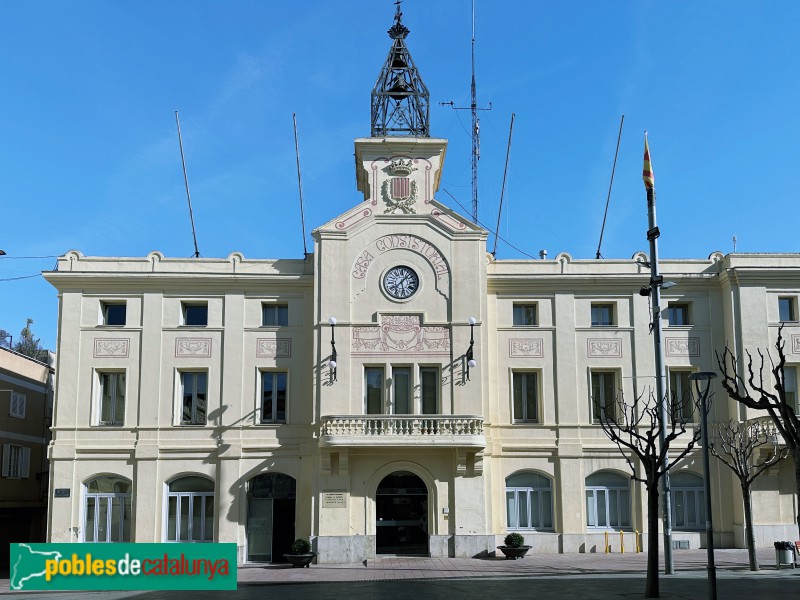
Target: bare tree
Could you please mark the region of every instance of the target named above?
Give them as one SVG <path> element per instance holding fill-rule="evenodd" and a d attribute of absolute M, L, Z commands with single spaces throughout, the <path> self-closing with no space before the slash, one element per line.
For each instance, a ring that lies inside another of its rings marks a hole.
<path fill-rule="evenodd" d="M 643 393 L 635 397 L 632 403 L 628 405 L 621 396 L 612 410 L 595 403 L 597 413 L 604 432 L 617 446 L 631 469 L 632 479 L 645 485 L 647 493 L 647 520 L 648 540 L 647 575 L 645 597 L 659 598 L 659 542 L 658 529 L 659 483 L 663 475 L 694 448 L 700 437 L 700 430 L 688 432 L 685 420 L 675 414 L 670 423 L 662 423 L 660 405 L 651 391 L 647 396 Z M 691 435 L 686 446 L 670 456 L 669 447 L 685 432 Z M 644 475 L 638 474 L 633 458 L 637 457 Z M 658 442 L 663 427 L 666 435 L 662 448 Z M 669 456 L 671 460 L 667 463 L 664 459 Z"/>
<path fill-rule="evenodd" d="M 772 423 L 755 420 L 748 422 L 729 420 L 728 422 L 712 423 L 710 427 L 712 441 L 709 445 L 710 452 L 734 472 L 740 481 L 744 505 L 745 527 L 745 536 L 751 571 L 758 571 L 759 567 L 756 553 L 752 517 L 751 488 L 754 480 L 766 470 L 788 455 L 788 449 L 778 447 L 777 429 Z M 758 460 L 762 448 L 772 449 L 764 460 Z"/>
<path fill-rule="evenodd" d="M 786 362 L 785 347 L 781 326 L 775 346 L 777 353 L 777 363 L 768 350 L 766 355 L 758 349 L 759 363 L 758 368 L 754 364 L 754 359 L 750 352 L 746 352 L 747 359 L 746 374 L 741 373 L 736 357 L 727 346 L 721 356 L 717 352 L 717 361 L 723 377 L 721 383 L 730 397 L 749 408 L 757 410 L 766 411 L 781 436 L 794 462 L 797 501 L 800 503 L 800 424 L 792 401 L 788 398 L 785 386 L 785 366 Z M 797 517 L 798 535 L 800 535 L 800 511 Z"/>

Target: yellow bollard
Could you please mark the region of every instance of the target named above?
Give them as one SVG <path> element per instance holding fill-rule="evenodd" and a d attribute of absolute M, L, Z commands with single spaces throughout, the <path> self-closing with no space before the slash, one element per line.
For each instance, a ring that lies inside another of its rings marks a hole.
<path fill-rule="evenodd" d="M 604 543 L 605 547 L 604 551 L 606 552 L 604 553 L 609 553 L 610 551 L 608 539 L 608 532 L 604 532 L 604 538 L 605 542 Z"/>
<path fill-rule="evenodd" d="M 624 554 L 624 532 L 622 531 L 619 532 L 620 536 L 620 553 Z"/>
<path fill-rule="evenodd" d="M 638 530 L 634 530 L 635 540 L 635 549 L 636 553 L 640 553 L 641 552 L 640 541 L 639 543 L 640 538 L 639 535 L 640 535 Z"/>

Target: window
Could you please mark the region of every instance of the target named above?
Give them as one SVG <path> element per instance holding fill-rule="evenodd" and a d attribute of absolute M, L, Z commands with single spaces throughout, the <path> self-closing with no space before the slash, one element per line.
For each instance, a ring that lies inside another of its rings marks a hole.
<path fill-rule="evenodd" d="M 689 304 L 669 304 L 667 309 L 669 326 L 685 326 L 689 325 Z"/>
<path fill-rule="evenodd" d="M 686 472 L 680 472 L 670 475 L 670 486 L 673 527 L 677 529 L 705 529 L 705 504 L 703 480 L 700 476 Z"/>
<path fill-rule="evenodd" d="M 181 372 L 181 414 L 180 425 L 204 425 L 206 421 L 207 397 L 207 372 Z"/>
<path fill-rule="evenodd" d="M 694 406 L 691 382 L 689 378 L 692 371 L 670 370 L 669 375 L 669 383 L 670 387 L 669 394 L 671 410 L 671 414 L 673 422 L 692 422 L 694 417 Z"/>
<path fill-rule="evenodd" d="M 126 388 L 126 377 L 124 372 L 98 372 L 99 388 L 99 402 L 98 419 L 97 423 L 100 425 L 123 425 L 124 421 L 125 400 Z"/>
<path fill-rule="evenodd" d="M 205 303 L 202 304 L 182 303 L 183 325 L 188 326 L 195 326 L 202 327 L 207 326 L 208 320 L 208 305 Z"/>
<path fill-rule="evenodd" d="M 286 423 L 287 374 L 286 372 L 280 372 L 266 371 L 261 373 L 262 385 L 261 418 L 261 423 Z"/>
<path fill-rule="evenodd" d="M 538 324 L 537 317 L 537 304 L 514 304 L 513 309 L 513 326 L 535 326 Z"/>
<path fill-rule="evenodd" d="M 420 388 L 421 406 L 422 414 L 439 414 L 439 403 L 440 377 L 439 368 L 435 367 L 420 367 Z"/>
<path fill-rule="evenodd" d="M 166 542 L 213 542 L 214 512 L 214 483 L 202 477 L 194 476 L 188 476 L 177 479 L 168 485 L 167 504 L 166 533 Z"/>
<path fill-rule="evenodd" d="M 393 367 L 392 372 L 392 396 L 393 394 L 392 414 L 404 415 L 412 413 L 412 390 L 411 369 L 407 367 Z"/>
<path fill-rule="evenodd" d="M 102 324 L 106 326 L 126 326 L 126 302 L 101 302 L 102 316 Z"/>
<path fill-rule="evenodd" d="M 596 423 L 600 423 L 600 416 L 606 414 L 612 418 L 617 418 L 617 402 L 616 397 L 617 393 L 616 376 L 615 372 L 591 372 L 591 393 L 593 421 Z"/>
<path fill-rule="evenodd" d="M 278 304 L 266 303 L 262 305 L 262 326 L 288 326 L 288 305 L 284 304 Z"/>
<path fill-rule="evenodd" d="M 792 322 L 797 320 L 797 316 L 795 298 L 791 297 L 782 297 L 778 299 L 779 307 L 779 320 L 783 322 Z"/>
<path fill-rule="evenodd" d="M 513 418 L 514 422 L 538 422 L 538 380 L 537 373 L 533 372 L 514 372 L 512 377 L 513 393 Z"/>
<path fill-rule="evenodd" d="M 13 444 L 3 444 L 2 469 L 1 473 L 3 477 L 14 479 L 23 479 L 29 477 L 30 452 L 30 448 Z"/>
<path fill-rule="evenodd" d="M 26 394 L 11 391 L 10 395 L 9 416 L 21 419 L 24 419 L 26 414 Z"/>
<path fill-rule="evenodd" d="M 629 480 L 619 475 L 608 472 L 601 472 L 593 474 L 586 478 L 587 526 L 591 528 L 615 528 L 630 527 L 630 505 Z"/>
<path fill-rule="evenodd" d="M 614 315 L 613 304 L 607 303 L 601 304 L 591 304 L 591 327 L 610 326 L 614 326 Z"/>
<path fill-rule="evenodd" d="M 800 406 L 798 406 L 797 381 L 797 366 L 784 365 L 784 387 L 786 400 L 787 404 L 793 408 L 796 412 L 800 411 Z"/>
<path fill-rule="evenodd" d="M 507 526 L 508 530 L 553 530 L 552 488 L 551 481 L 548 477 L 533 472 L 523 472 L 511 476 L 506 479 L 506 492 Z"/>
<path fill-rule="evenodd" d="M 94 479 L 85 485 L 84 514 L 84 541 L 101 543 L 122 542 L 130 542 L 131 526 L 131 484 L 129 480 L 117 477 L 105 476 Z"/>
<path fill-rule="evenodd" d="M 384 371 L 383 367 L 365 367 L 365 404 L 366 414 L 383 414 L 383 397 Z"/>

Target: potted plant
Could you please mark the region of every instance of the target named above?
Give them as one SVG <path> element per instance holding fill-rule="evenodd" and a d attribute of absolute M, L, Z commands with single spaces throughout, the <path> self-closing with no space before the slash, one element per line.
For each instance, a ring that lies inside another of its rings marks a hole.
<path fill-rule="evenodd" d="M 498 549 L 500 549 L 506 557 L 506 559 L 514 559 L 523 558 L 531 546 L 525 545 L 523 536 L 518 533 L 510 533 L 505 537 L 503 546 L 498 546 Z"/>
<path fill-rule="evenodd" d="M 293 567 L 304 567 L 308 568 L 313 559 L 316 557 L 316 553 L 311 551 L 311 545 L 306 539 L 298 538 L 292 543 L 292 552 L 283 555 L 289 563 L 291 563 Z"/>

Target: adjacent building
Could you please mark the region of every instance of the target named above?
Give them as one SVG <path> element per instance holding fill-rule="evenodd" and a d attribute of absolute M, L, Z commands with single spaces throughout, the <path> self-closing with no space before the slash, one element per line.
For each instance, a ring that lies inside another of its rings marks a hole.
<path fill-rule="evenodd" d="M 155 251 L 142 258 L 92 257 L 70 250 L 46 276 L 60 296 L 57 399 L 51 449 L 49 539 L 54 542 L 236 542 L 241 562 L 278 561 L 296 537 L 311 538 L 320 562 L 357 562 L 381 553 L 471 557 L 492 552 L 509 530 L 522 533 L 535 552 L 601 552 L 605 531 L 647 534 L 644 489 L 632 482 L 626 461 L 598 425 L 597 406 L 613 411 L 620 397 L 631 398 L 653 388 L 655 371 L 648 299 L 638 294 L 650 277 L 644 253 L 625 260 L 576 260 L 566 253 L 542 260 L 496 260 L 486 249 L 487 232 L 436 200 L 448 141 L 429 137 L 427 92 L 408 52 L 398 8 L 389 55 L 373 92 L 371 137 L 355 139 L 356 182 L 364 201 L 313 231 L 314 251 L 304 259 L 250 259 L 236 252 L 221 259 L 169 258 Z M 662 315 L 669 391 L 674 417 L 695 421 L 691 403 L 685 401 L 691 372 L 716 370 L 715 350 L 769 347 L 784 324 L 795 396 L 800 352 L 800 254 L 712 255 L 700 260 L 661 261 L 662 274 L 677 285 L 664 290 Z M 788 459 L 758 480 L 754 496 L 758 544 L 792 538 L 797 516 L 793 466 Z M 704 494 L 701 462 L 695 450 L 672 473 L 674 539 L 695 548 L 704 543 Z M 715 542 L 724 547 L 743 546 L 743 517 L 737 481 L 717 463 L 712 463 Z M 754 418 L 716 388 L 712 419 Z"/>
<path fill-rule="evenodd" d="M 49 365 L 0 346 L 0 450 L 2 454 L 2 467 L 0 471 L 0 571 L 9 564 L 9 544 L 13 542 L 44 542 L 46 533 L 46 509 L 48 473 L 46 449 L 49 442 L 53 397 L 52 369 Z"/>

